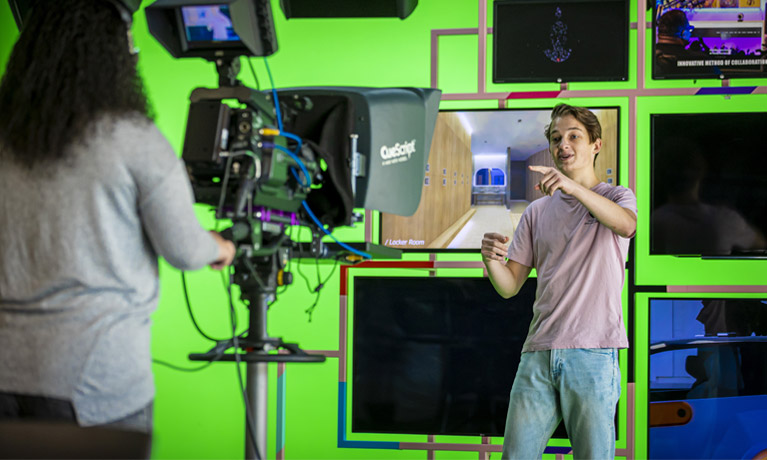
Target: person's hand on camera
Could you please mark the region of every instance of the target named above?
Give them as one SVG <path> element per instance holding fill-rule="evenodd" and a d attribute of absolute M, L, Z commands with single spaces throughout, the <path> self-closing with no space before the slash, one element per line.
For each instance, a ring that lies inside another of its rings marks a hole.
<path fill-rule="evenodd" d="M 217 242 L 219 249 L 219 257 L 208 265 L 215 270 L 220 270 L 232 263 L 236 253 L 236 249 L 233 242 L 224 238 L 218 233 L 214 231 L 210 231 L 211 234 Z"/>
<path fill-rule="evenodd" d="M 481 254 L 484 262 L 486 263 L 492 260 L 504 262 L 507 252 L 506 244 L 509 240 L 509 237 L 498 233 L 490 232 L 484 234 L 481 245 Z"/>

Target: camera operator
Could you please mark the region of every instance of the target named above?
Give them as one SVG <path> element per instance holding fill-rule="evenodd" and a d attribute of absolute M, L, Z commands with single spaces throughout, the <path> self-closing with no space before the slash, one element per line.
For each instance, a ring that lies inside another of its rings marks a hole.
<path fill-rule="evenodd" d="M 20 34 L 0 85 L 0 299 L 0 419 L 62 420 L 85 426 L 98 425 L 150 433 L 154 392 L 150 348 L 150 318 L 159 298 L 158 257 L 162 256 L 177 269 L 192 270 L 209 265 L 218 270 L 232 263 L 235 246 L 216 233 L 203 230 L 194 213 L 191 189 L 183 164 L 151 120 L 150 109 L 138 74 L 128 26 L 115 5 L 106 1 L 80 0 L 39 1 Z"/>

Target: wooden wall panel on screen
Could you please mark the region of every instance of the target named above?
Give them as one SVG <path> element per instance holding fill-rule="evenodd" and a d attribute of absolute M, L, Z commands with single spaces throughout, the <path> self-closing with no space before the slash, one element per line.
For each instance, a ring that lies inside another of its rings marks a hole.
<path fill-rule="evenodd" d="M 529 203 L 544 196 L 540 191 L 534 189 L 535 186 L 539 181 L 542 175 L 539 173 L 528 170 L 526 172 L 526 198 Z M 546 148 L 528 157 L 526 162 L 526 166 L 534 165 L 541 166 L 556 167 L 550 153 Z"/>
<path fill-rule="evenodd" d="M 417 248 L 426 246 L 439 236 L 470 208 L 470 185 L 461 187 L 460 179 L 453 183 L 453 172 L 458 178 L 462 173 L 471 177 L 472 164 L 471 160 L 470 137 L 455 114 L 447 112 L 439 115 L 435 128 L 429 159 L 429 171 L 425 173 L 429 180 L 429 185 L 423 187 L 420 205 L 413 216 L 405 217 L 382 213 L 382 225 L 387 231 L 381 236 L 384 244 L 388 238 L 399 239 L 398 235 L 417 235 L 419 240 L 424 239 L 424 245 L 396 245 L 400 247 L 410 247 Z"/>
<path fill-rule="evenodd" d="M 617 154 L 618 118 L 618 111 L 613 109 L 607 110 L 597 110 L 593 110 L 600 122 L 602 129 L 602 137 L 603 141 L 602 148 L 596 160 L 595 169 L 597 177 L 601 182 L 611 183 L 607 179 L 612 179 L 611 185 L 617 185 Z M 612 174 L 607 174 L 609 169 Z"/>

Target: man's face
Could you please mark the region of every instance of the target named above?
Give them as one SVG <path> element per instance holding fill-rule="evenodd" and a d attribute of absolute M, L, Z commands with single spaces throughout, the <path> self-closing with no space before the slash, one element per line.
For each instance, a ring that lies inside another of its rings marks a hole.
<path fill-rule="evenodd" d="M 601 139 L 597 139 L 594 143 L 590 143 L 588 133 L 584 125 L 571 115 L 567 115 L 553 120 L 550 127 L 550 133 L 549 150 L 557 168 L 569 177 L 573 177 L 574 173 L 584 170 L 593 170 L 594 158 L 601 148 Z"/>

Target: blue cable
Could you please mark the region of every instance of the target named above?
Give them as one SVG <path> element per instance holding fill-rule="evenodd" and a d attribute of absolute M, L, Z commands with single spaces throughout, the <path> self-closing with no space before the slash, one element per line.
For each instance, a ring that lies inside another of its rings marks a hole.
<path fill-rule="evenodd" d="M 372 259 L 371 255 L 357 250 L 346 244 L 340 241 L 331 234 L 322 224 L 319 220 L 310 209 L 307 204 L 305 200 L 301 202 L 304 208 L 315 223 L 325 234 L 329 236 L 337 243 L 342 247 L 346 249 L 355 254 L 367 259 Z"/>
<path fill-rule="evenodd" d="M 290 170 L 293 175 L 296 179 L 302 185 L 306 187 L 307 185 L 302 182 L 295 169 L 291 167 Z"/>
<path fill-rule="evenodd" d="M 278 98 L 270 68 L 266 57 L 264 57 L 264 61 L 268 74 L 272 91 L 280 135 L 296 140 L 299 143 L 298 152 L 302 144 L 300 138 L 290 133 L 283 132 L 283 128 Z M 368 259 L 372 259 L 371 255 L 357 250 L 338 240 L 325 228 L 319 220 L 309 208 L 305 200 L 301 204 L 315 223 L 327 235 L 340 245 L 351 252 Z M 302 161 L 286 148 L 279 145 L 273 146 L 286 153 L 299 164 L 308 182 L 310 177 Z M 299 182 L 301 182 L 294 169 L 290 168 L 294 175 Z M 307 187 L 309 184 L 305 184 Z"/>
<path fill-rule="evenodd" d="M 283 127 L 279 103 L 277 93 L 272 75 L 269 67 L 267 58 L 264 56 L 264 61 L 268 74 L 272 91 L 278 124 L 278 127 L 281 132 L 283 131 Z"/>
<path fill-rule="evenodd" d="M 302 139 L 298 136 L 294 134 L 286 132 L 283 132 L 283 123 L 282 123 L 280 107 L 277 93 L 273 78 L 266 58 L 264 58 L 264 62 L 269 76 L 270 84 L 272 88 L 272 92 L 274 100 L 274 104 L 278 123 L 278 128 L 282 136 L 292 139 L 296 141 L 298 145 L 296 149 L 295 153 L 299 153 L 301 149 L 302 145 Z"/>
<path fill-rule="evenodd" d="M 311 182 L 311 177 L 308 172 L 304 164 L 300 158 L 299 158 L 292 152 L 288 149 L 280 145 L 275 145 L 273 147 L 284 152 L 292 158 L 296 162 L 297 162 L 303 173 L 306 179 L 306 183 L 302 181 L 297 177 L 300 183 L 306 187 L 310 186 Z"/>
<path fill-rule="evenodd" d="M 294 134 L 280 131 L 280 135 L 284 136 L 284 137 L 292 139 L 296 141 L 298 145 L 294 153 L 299 154 L 301 150 L 302 146 L 302 139 L 298 136 Z"/>
<path fill-rule="evenodd" d="M 369 254 L 357 251 L 344 243 L 338 240 L 330 233 L 326 230 L 318 219 L 313 213 L 308 206 L 305 200 L 301 202 L 303 206 L 312 219 L 323 231 L 323 232 L 329 236 L 343 247 L 365 258 L 372 258 Z M 301 182 L 300 178 L 296 172 L 295 168 L 290 168 L 291 172 L 298 181 Z"/>

